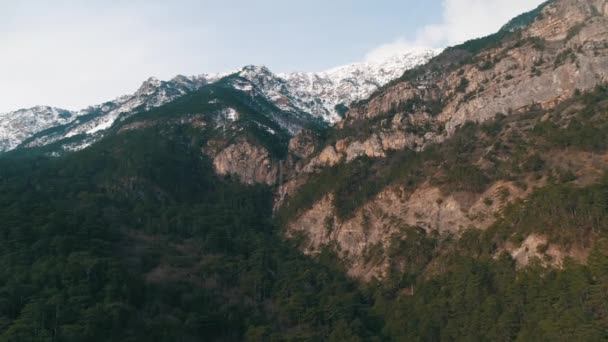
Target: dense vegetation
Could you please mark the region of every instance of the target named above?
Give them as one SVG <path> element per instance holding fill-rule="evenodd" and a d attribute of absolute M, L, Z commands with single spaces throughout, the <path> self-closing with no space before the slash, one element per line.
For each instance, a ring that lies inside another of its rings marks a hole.
<path fill-rule="evenodd" d="M 598 236 L 606 236 L 607 183 L 579 190 L 564 185 L 538 192 L 528 203 L 513 206 L 501 224 L 486 233 L 473 231 L 458 241 L 427 235 L 421 230 L 405 230 L 406 239 L 396 240 L 390 252 L 395 259 L 402 257 L 411 263 L 406 271 L 392 274 L 387 282 L 359 287 L 341 274 L 339 263 L 327 252 L 314 260 L 303 256 L 279 238 L 270 221 L 270 199 L 268 189 L 245 187 L 227 179 L 217 179 L 180 127 L 167 132 L 149 130 L 120 135 L 84 151 L 59 159 L 1 159 L 0 197 L 2 226 L 0 238 L 0 341 L 95 341 L 118 340 L 134 341 L 245 340 L 324 340 L 341 341 L 376 340 L 567 340 L 593 341 L 608 338 L 608 245 Z M 565 271 L 550 271 L 537 266 L 518 272 L 509 256 L 493 257 L 496 239 L 506 224 L 519 224 L 514 231 L 522 233 L 548 227 L 577 235 L 576 226 L 598 237 L 587 267 L 569 263 Z M 429 276 L 422 276 L 433 258 L 441 260 L 441 267 Z M 156 139 L 169 132 L 172 139 Z M 448 254 L 437 255 L 439 250 L 449 250 Z"/>
<path fill-rule="evenodd" d="M 608 338 L 607 304 L 608 260 L 606 240 L 602 240 L 590 256 L 589 267 L 569 263 L 564 271 L 553 270 L 549 271 L 539 266 L 530 266 L 524 270 L 516 271 L 512 260 L 507 255 L 497 259 L 462 256 L 454 256 L 446 266 L 446 272 L 428 281 L 416 283 L 414 296 L 391 296 L 383 293 L 376 301 L 374 309 L 382 313 L 386 321 L 383 333 L 409 341 L 562 341 L 602 341 Z M 463 250 L 470 246 L 464 245 Z"/>
<path fill-rule="evenodd" d="M 241 341 L 321 341 L 459 341 L 564 340 L 593 341 L 608 340 L 608 176 L 588 185 L 576 184 L 576 175 L 553 169 L 546 155 L 556 149 L 593 153 L 606 152 L 606 87 L 599 87 L 594 92 L 580 95 L 551 114 L 533 107 L 529 113 L 498 117 L 491 123 L 463 126 L 447 144 L 432 147 L 422 153 L 405 150 L 377 160 L 363 159 L 326 170 L 313 178 L 277 215 L 285 221 L 331 191 L 340 217 L 344 218 L 388 184 L 412 187 L 427 179 L 447 191 L 483 192 L 495 179 L 519 181 L 525 186 L 522 175 L 547 179 L 542 188 L 534 190 L 527 200 L 508 206 L 502 219 L 485 232 L 471 230 L 459 237 L 430 234 L 415 227 L 405 227 L 393 240 L 387 253 L 392 263 L 387 280 L 363 285 L 345 277 L 345 266 L 328 250 L 313 258 L 302 255 L 283 238 L 272 216 L 271 188 L 244 186 L 229 178 L 217 178 L 201 149 L 212 133 L 172 119 L 178 107 L 189 112 L 192 104 L 176 103 L 138 117 L 160 122 L 144 129 L 116 133 L 83 151 L 55 159 L 39 154 L 9 154 L 0 159 L 0 341 Z M 501 248 L 508 241 L 516 243 L 533 233 L 546 235 L 554 245 L 579 247 L 591 251 L 586 266 L 567 259 L 563 270 L 545 269 L 540 259 L 522 271 Z M 368 258 L 377 257 L 371 249 Z"/>
<path fill-rule="evenodd" d="M 369 336 L 368 327 L 375 320 L 367 318 L 366 303 L 353 284 L 337 271 L 305 258 L 281 240 L 270 223 L 271 198 L 268 189 L 244 187 L 230 180 L 217 179 L 197 145 L 181 127 L 161 131 L 154 129 L 124 134 L 105 140 L 85 151 L 54 160 L 5 158 L 1 160 L 0 194 L 0 341 L 93 341 L 122 340 L 141 341 L 228 340 L 282 338 L 318 339 L 333 334 L 348 334 L 352 327 L 361 336 Z"/>

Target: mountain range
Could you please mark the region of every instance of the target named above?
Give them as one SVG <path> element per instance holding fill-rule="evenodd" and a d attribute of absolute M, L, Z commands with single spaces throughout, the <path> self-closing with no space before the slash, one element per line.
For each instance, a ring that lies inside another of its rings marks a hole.
<path fill-rule="evenodd" d="M 510 21 L 496 33 L 438 51 L 416 51 L 379 64 L 361 63 L 318 73 L 274 74 L 264 67 L 250 66 L 225 74 L 146 81 L 136 93 L 77 113 L 43 107 L 2 116 L 10 130 L 0 160 L 0 340 L 20 341 L 608 341 L 608 51 L 608 0 L 550 0 Z"/>
<path fill-rule="evenodd" d="M 332 124 L 340 120 L 340 115 L 352 102 L 364 99 L 380 87 L 399 77 L 407 70 L 424 63 L 439 53 L 441 50 L 423 49 L 415 49 L 380 62 L 357 63 L 336 68 L 323 72 L 300 72 L 275 74 L 263 66 L 246 66 L 241 71 L 213 74 L 204 74 L 191 77 L 177 76 L 168 81 L 161 81 L 155 78 L 147 79 L 134 94 L 122 96 L 114 100 L 75 112 L 57 108 L 42 106 L 0 114 L 0 151 L 8 151 L 20 147 L 42 146 L 76 136 L 80 137 L 79 141 L 66 144 L 65 150 L 77 150 L 85 147 L 102 136 L 104 131 L 112 126 L 116 120 L 123 119 L 136 113 L 158 107 L 230 75 L 236 74 L 244 80 L 240 83 L 235 85 L 239 90 L 260 93 L 282 110 L 293 113 L 306 113 Z"/>

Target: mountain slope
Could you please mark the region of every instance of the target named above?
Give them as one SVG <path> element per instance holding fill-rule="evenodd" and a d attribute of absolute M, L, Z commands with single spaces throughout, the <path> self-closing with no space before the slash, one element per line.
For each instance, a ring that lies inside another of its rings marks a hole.
<path fill-rule="evenodd" d="M 591 185 L 567 183 L 535 193 L 526 206 L 516 205 L 507 212 L 503 223 L 485 232 L 472 230 L 455 240 L 402 224 L 391 238 L 389 277 L 378 283 L 357 284 L 345 276 L 353 265 L 336 259 L 329 246 L 310 259 L 296 252 L 308 243 L 303 235 L 291 245 L 272 223 L 272 187 L 244 185 L 230 177 L 219 177 L 207 150 L 224 137 L 244 138 L 242 127 L 266 122 L 244 94 L 222 84 L 210 86 L 152 111 L 137 114 L 116 126 L 111 133 L 87 149 L 56 158 L 10 153 L 0 158 L 0 304 L 0 339 L 9 341 L 86 340 L 184 341 L 301 340 L 355 341 L 360 340 L 539 340 L 558 339 L 598 341 L 606 338 L 608 259 L 605 241 L 598 238 L 585 266 L 567 262 L 563 271 L 535 266 L 534 257 L 524 271 L 509 254 L 495 255 L 496 236 L 509 236 L 512 229 L 524 236 L 537 227 L 544 227 L 548 236 L 559 237 L 547 223 L 561 222 L 561 238 L 578 240 L 578 232 L 570 229 L 574 222 L 606 236 L 607 182 Z M 474 158 L 494 136 L 509 142 L 510 131 L 499 133 L 490 126 L 470 131 L 449 145 L 448 156 Z M 552 146 L 553 139 L 594 151 L 604 150 L 602 134 L 598 142 L 579 140 L 587 135 L 574 125 L 563 141 L 552 122 L 565 116 L 557 115 L 534 129 L 540 142 Z M 594 115 L 584 114 L 587 122 L 606 131 L 606 89 L 598 89 L 598 93 L 580 96 L 570 104 L 589 103 Z M 513 254 L 521 259 L 539 251 L 554 253 L 556 247 L 526 238 L 526 247 Z M 520 120 L 537 121 L 534 116 L 509 118 L 499 129 L 519 129 Z M 340 184 L 363 185 L 369 180 L 356 171 Z M 376 261 L 383 256 L 379 248 L 370 248 L 364 257 Z M 220 104 L 232 97 L 231 103 L 240 103 L 235 115 Z M 530 172 L 543 173 L 534 159 L 525 166 Z M 358 198 L 357 188 L 344 189 L 348 200 Z M 370 216 L 368 237 L 374 237 L 374 216 Z M 478 187 L 474 184 L 458 183 L 465 189 Z M 408 165 L 414 153 L 401 159 Z M 281 141 L 272 141 L 269 146 L 281 145 Z M 191 115 L 202 109 L 206 114 Z M 243 120 L 242 126 L 230 126 Z"/>
<path fill-rule="evenodd" d="M 293 97 L 299 99 L 299 102 L 308 102 L 310 107 L 307 111 L 321 117 L 330 122 L 334 123 L 342 119 L 337 106 L 342 105 L 348 107 L 354 102 L 367 98 L 376 90 L 401 76 L 408 70 L 425 63 L 433 57 L 440 53 L 440 50 L 426 49 L 414 49 L 407 53 L 391 57 L 384 61 L 359 63 L 339 67 L 322 72 L 314 73 L 297 72 L 277 75 L 281 78 L 286 80 L 292 90 Z"/>
<path fill-rule="evenodd" d="M 178 341 L 231 341 L 277 339 L 325 339 L 342 326 L 357 325 L 357 335 L 370 336 L 380 334 L 375 327 L 355 320 L 373 321 L 367 312 L 369 305 L 358 289 L 334 266 L 305 258 L 277 235 L 270 219 L 272 202 L 270 189 L 266 187 L 248 187 L 228 178 L 216 176 L 210 159 L 200 152 L 213 132 L 194 120 L 169 120 L 165 118 L 156 124 L 134 129 L 131 123 L 84 150 L 58 158 L 36 157 L 7 154 L 0 158 L 0 284 L 0 340 L 5 341 Z M 173 106 L 170 113 L 159 110 L 149 115 L 148 120 L 175 112 Z M 328 319 L 319 319 L 323 311 Z"/>
<path fill-rule="evenodd" d="M 471 228 L 487 229 L 496 223 L 506 206 L 532 196 L 533 189 L 550 185 L 553 181 L 573 174 L 584 186 L 600 181 L 608 165 L 605 161 L 606 145 L 600 142 L 605 134 L 604 99 L 608 72 L 608 8 L 605 1 L 560 0 L 546 4 L 536 18 L 520 30 L 509 31 L 448 49 L 425 65 L 406 72 L 404 76 L 353 107 L 323 142 L 315 147 L 315 154 L 301 162 L 300 173 L 285 182 L 277 192 L 277 207 L 286 227 L 286 236 L 308 236 L 302 250 L 314 254 L 329 244 L 350 264 L 350 274 L 367 280 L 389 277 L 391 259 L 387 257 L 393 236 L 404 226 L 418 227 L 430 234 L 459 236 Z M 575 245 L 556 243 L 552 262 L 545 265 L 562 265 L 565 258 L 572 257 L 583 262 L 594 238 L 585 233 L 586 238 Z M 532 230 L 513 246 L 500 239 L 495 245 L 514 254 L 523 242 L 539 231 Z M 553 136 L 549 142 L 540 140 L 533 128 L 549 125 Z M 550 244 L 557 232 L 553 231 L 540 239 Z M 374 251 L 375 258 L 366 257 Z"/>

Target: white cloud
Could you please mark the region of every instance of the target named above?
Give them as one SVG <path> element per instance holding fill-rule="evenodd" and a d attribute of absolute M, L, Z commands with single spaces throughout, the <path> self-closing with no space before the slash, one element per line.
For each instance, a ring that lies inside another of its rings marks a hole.
<path fill-rule="evenodd" d="M 390 43 L 381 45 L 369 52 L 366 56 L 366 60 L 376 60 L 403 52 L 413 47 L 443 47 L 458 44 L 470 39 L 481 37 L 495 32 L 512 18 L 520 14 L 533 9 L 545 0 L 443 0 L 442 7 L 443 11 L 441 21 L 438 23 L 427 25 L 416 32 L 413 38 L 400 37 Z"/>
<path fill-rule="evenodd" d="M 194 58 L 194 54 L 181 53 L 183 46 L 189 46 L 187 39 L 192 39 L 193 34 L 186 35 L 173 32 L 171 25 L 153 21 L 152 15 L 145 16 L 126 6 L 116 7 L 113 11 L 99 7 L 70 5 L 42 7 L 49 13 L 41 13 L 42 9 L 30 6 L 15 9 L 10 23 L 0 23 L 0 45 L 2 49 L 0 62 L 0 113 L 40 105 L 47 105 L 76 110 L 112 99 L 119 95 L 135 91 L 145 79 L 151 76 L 166 78 L 174 76 L 181 65 L 191 65 L 190 60 Z M 0 12 L 7 9 L 5 4 L 0 4 Z M 204 32 L 197 32 L 196 37 L 205 36 Z M 204 64 L 205 60 L 201 59 L 199 63 Z"/>

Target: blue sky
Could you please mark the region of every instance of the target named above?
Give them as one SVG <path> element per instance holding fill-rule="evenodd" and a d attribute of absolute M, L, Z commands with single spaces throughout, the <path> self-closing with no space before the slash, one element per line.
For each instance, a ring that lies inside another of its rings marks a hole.
<path fill-rule="evenodd" d="M 310 0 L 304 1 L 272 0 L 182 0 L 162 1 L 90 0 L 86 1 L 66 0 L 33 0 L 11 1 L 0 0 L 0 47 L 0 112 L 38 105 L 49 105 L 72 109 L 78 109 L 133 92 L 149 75 L 167 79 L 177 74 L 189 75 L 232 70 L 247 64 L 264 64 L 274 71 L 317 71 L 344 64 L 369 59 L 379 59 L 414 46 L 441 47 L 494 32 L 511 17 L 538 5 L 543 0 L 429 0 L 423 1 L 401 0 Z"/>

